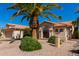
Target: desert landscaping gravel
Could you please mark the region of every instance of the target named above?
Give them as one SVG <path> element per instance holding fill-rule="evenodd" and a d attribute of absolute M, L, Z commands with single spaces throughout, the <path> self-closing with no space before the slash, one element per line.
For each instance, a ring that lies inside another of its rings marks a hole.
<path fill-rule="evenodd" d="M 42 49 L 40 50 L 32 51 L 30 52 L 22 51 L 19 49 L 20 41 L 21 40 L 16 40 L 16 41 L 10 44 L 9 42 L 11 41 L 0 41 L 0 55 L 3 56 L 72 56 L 72 53 L 69 51 L 73 49 L 75 44 L 76 44 L 76 41 L 74 40 L 68 40 L 68 41 L 63 43 L 60 48 L 54 47 L 56 46 L 50 45 L 51 44 L 47 43 L 47 40 L 38 40 L 42 45 Z"/>

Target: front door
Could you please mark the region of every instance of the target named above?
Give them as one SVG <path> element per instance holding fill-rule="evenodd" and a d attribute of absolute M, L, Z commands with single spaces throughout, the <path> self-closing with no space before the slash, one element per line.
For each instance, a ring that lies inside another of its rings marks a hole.
<path fill-rule="evenodd" d="M 47 28 L 46 27 L 43 31 L 43 37 L 45 38 L 49 38 L 49 29 Z"/>

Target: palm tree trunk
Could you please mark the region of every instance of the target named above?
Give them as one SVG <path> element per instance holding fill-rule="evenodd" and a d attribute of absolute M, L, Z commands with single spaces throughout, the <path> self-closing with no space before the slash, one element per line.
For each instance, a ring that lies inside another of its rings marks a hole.
<path fill-rule="evenodd" d="M 37 33 L 36 29 L 33 29 L 32 32 L 32 37 L 35 39 L 37 39 Z"/>
<path fill-rule="evenodd" d="M 32 37 L 36 39 L 38 38 L 38 26 L 39 28 L 38 24 L 39 24 L 37 16 L 35 16 L 34 15 L 33 20 L 30 21 L 30 22 L 32 26 Z"/>

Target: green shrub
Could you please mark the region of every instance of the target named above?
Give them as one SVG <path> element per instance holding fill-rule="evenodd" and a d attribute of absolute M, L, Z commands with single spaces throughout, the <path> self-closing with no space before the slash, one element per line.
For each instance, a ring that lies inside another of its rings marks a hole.
<path fill-rule="evenodd" d="M 79 39 L 79 31 L 75 31 L 73 36 L 75 39 Z"/>
<path fill-rule="evenodd" d="M 78 30 L 77 34 L 78 40 L 79 38 L 79 32 Z"/>
<path fill-rule="evenodd" d="M 20 49 L 24 51 L 29 51 L 38 50 L 42 48 L 41 44 L 36 40 L 31 37 L 25 36 L 27 37 L 25 37 L 21 40 Z"/>
<path fill-rule="evenodd" d="M 51 36 L 48 40 L 49 43 L 55 44 L 56 36 Z"/>
<path fill-rule="evenodd" d="M 78 32 L 78 40 L 79 38 L 79 30 Z"/>

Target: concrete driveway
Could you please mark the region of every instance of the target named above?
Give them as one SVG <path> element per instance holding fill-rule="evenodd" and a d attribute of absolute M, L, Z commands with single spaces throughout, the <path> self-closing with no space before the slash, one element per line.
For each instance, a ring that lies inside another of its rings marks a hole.
<path fill-rule="evenodd" d="M 72 40 L 68 40 L 68 41 L 63 43 L 60 48 L 57 48 L 53 46 L 48 43 L 47 44 L 47 40 L 39 40 L 39 41 L 42 45 L 42 49 L 40 50 L 38 50 L 30 52 L 26 52 L 22 51 L 19 49 L 20 41 L 21 40 L 18 40 L 16 41 L 11 44 L 8 43 L 11 41 L 0 41 L 0 55 L 3 56 L 68 56 L 72 55 L 70 51 L 71 49 L 72 51 L 73 47 L 76 43 L 75 39 L 74 41 Z"/>

